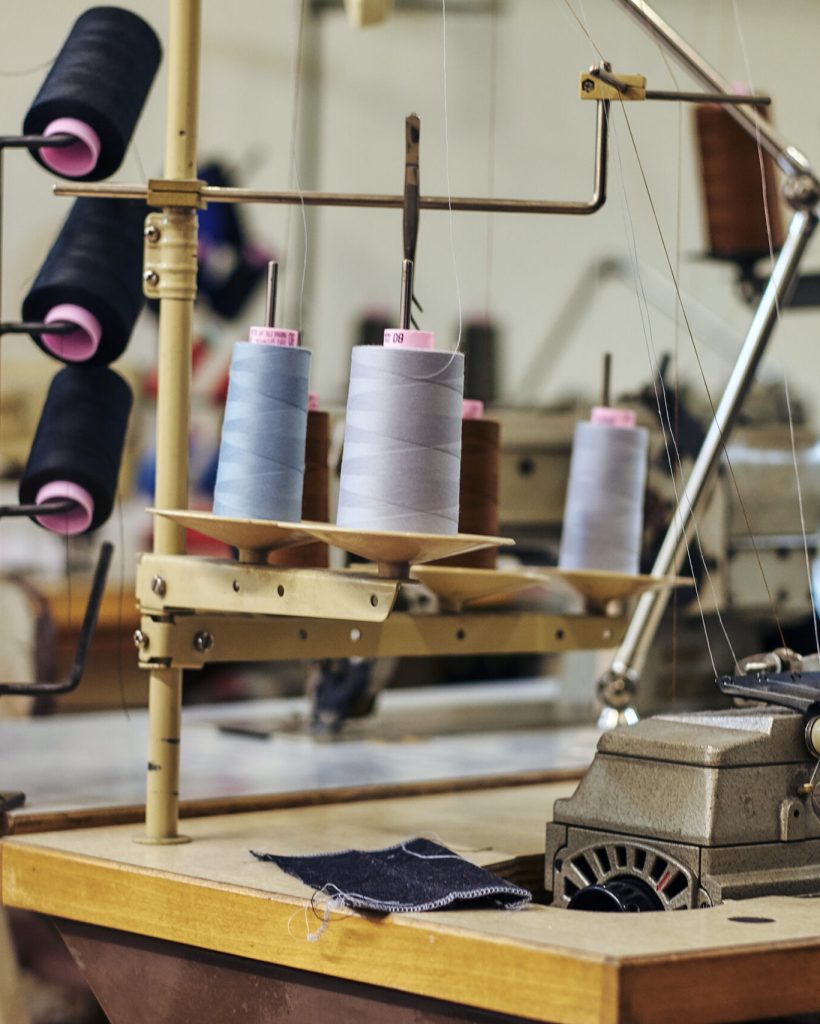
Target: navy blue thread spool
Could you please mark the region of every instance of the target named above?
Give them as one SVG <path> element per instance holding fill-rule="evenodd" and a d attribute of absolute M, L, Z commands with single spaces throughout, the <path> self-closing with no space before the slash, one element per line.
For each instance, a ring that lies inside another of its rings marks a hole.
<path fill-rule="evenodd" d="M 77 323 L 77 331 L 71 335 L 32 334 L 32 338 L 44 351 L 66 362 L 82 362 L 89 365 L 107 364 L 118 358 L 124 351 L 144 302 L 142 286 L 144 203 L 137 200 L 82 198 L 76 200 L 71 211 L 23 303 L 23 320 L 34 322 L 69 320 Z M 95 345 L 93 325 L 81 312 L 89 313 L 99 328 Z"/>
<path fill-rule="evenodd" d="M 79 502 L 76 512 L 34 519 L 46 528 L 59 533 L 80 533 L 95 529 L 107 521 L 113 507 L 127 426 L 132 403 L 131 389 L 124 379 L 108 367 L 72 367 L 64 367 L 52 380 L 19 488 L 21 504 L 41 503 L 51 499 L 70 498 Z"/>
<path fill-rule="evenodd" d="M 24 133 L 37 135 L 67 133 L 77 136 L 79 142 L 66 148 L 32 148 L 31 153 L 39 163 L 64 177 L 92 181 L 109 177 L 120 166 L 159 65 L 162 52 L 159 40 L 152 28 L 135 13 L 116 7 L 95 7 L 78 18 L 24 120 Z"/>

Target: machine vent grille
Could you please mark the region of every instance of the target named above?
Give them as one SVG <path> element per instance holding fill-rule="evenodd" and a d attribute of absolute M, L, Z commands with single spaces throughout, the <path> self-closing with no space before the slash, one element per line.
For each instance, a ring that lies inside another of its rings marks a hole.
<path fill-rule="evenodd" d="M 556 871 L 554 882 L 555 904 L 565 906 L 581 890 L 593 885 L 600 885 L 621 878 L 639 878 L 651 887 L 665 910 L 681 910 L 696 906 L 694 881 L 688 869 L 666 854 L 652 848 L 622 842 L 618 843 L 596 843 L 565 855 Z"/>

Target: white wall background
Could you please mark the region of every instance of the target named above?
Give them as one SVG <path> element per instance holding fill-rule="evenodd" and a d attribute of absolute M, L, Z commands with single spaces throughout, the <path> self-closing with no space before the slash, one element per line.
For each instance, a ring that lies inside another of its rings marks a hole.
<path fill-rule="evenodd" d="M 602 257 L 630 257 L 632 231 L 639 259 L 668 277 L 664 255 L 623 115 L 616 110 L 609 201 L 601 212 L 590 218 L 454 215 L 453 234 L 464 316 L 490 313 L 503 327 L 502 392 L 507 401 L 556 399 L 575 392 L 597 393 L 601 353 L 615 352 L 615 390 L 632 389 L 647 379 L 649 367 L 636 287 L 600 281 L 590 267 Z M 450 181 L 454 195 L 486 194 L 492 166 L 496 194 L 511 197 L 585 198 L 591 189 L 594 106 L 577 99 L 579 72 L 598 58 L 562 0 L 501 0 L 494 20 L 484 4 L 450 1 L 447 22 Z M 441 12 L 432 4 L 425 10 L 398 10 L 385 25 L 359 32 L 349 26 L 340 7 L 306 19 L 297 160 L 302 188 L 399 193 L 402 187 L 404 116 L 415 110 L 422 118 L 422 193 L 446 193 Z M 287 185 L 298 0 L 205 0 L 200 146 L 203 156 L 222 156 L 238 168 L 243 184 L 278 189 Z M 314 385 L 328 399 L 343 398 L 355 322 L 366 308 L 396 309 L 401 253 L 400 211 L 309 211 L 306 284 L 300 319 L 301 214 L 291 215 L 287 265 L 283 267 L 286 317 L 315 352 Z M 820 73 L 816 50 L 820 32 L 820 5 L 814 0 L 656 0 L 659 11 L 731 80 L 747 79 L 734 6 L 739 14 L 755 86 L 773 93 L 775 120 L 782 132 L 820 167 Z M 730 267 L 696 259 L 704 246 L 689 110 L 661 103 L 629 107 L 632 129 L 666 243 L 680 270 L 681 287 L 742 334 L 752 316 L 732 290 Z M 54 238 L 69 201 L 51 197 L 52 178 L 23 152 L 5 156 L 3 318 L 17 317 L 24 294 Z M 0 23 L 1 131 L 16 131 L 45 73 L 34 69 L 55 56 L 72 20 L 88 5 L 74 0 L 31 0 L 4 5 Z M 426 310 L 422 325 L 436 330 L 443 344 L 454 344 L 458 314 L 448 215 L 432 212 L 422 215 L 416 289 Z M 658 48 L 609 0 L 573 0 L 587 19 L 591 36 L 617 70 L 643 72 L 655 88 L 672 88 L 670 72 Z M 771 352 L 789 371 L 796 391 L 811 403 L 820 365 L 819 312 L 786 313 Z M 164 71 L 155 86 L 118 181 L 140 180 L 161 170 Z M 584 279 L 588 283 L 578 329 L 548 353 L 540 377 L 529 372 L 568 296 Z M 255 208 L 249 216 L 256 236 L 285 251 L 286 209 Z M 155 358 L 154 322 L 146 317 L 125 359 L 145 365 Z M 3 358 L 40 358 L 48 376 L 56 368 L 23 337 L 3 341 Z M 133 0 L 129 5 L 166 36 L 166 4 L 161 0 Z M 652 339 L 659 352 L 675 347 L 675 322 L 652 311 Z M 727 358 L 702 350 L 709 386 L 718 391 L 728 371 Z M 687 336 L 679 334 L 682 374 L 698 378 Z M 246 326 L 211 327 L 226 349 Z M 495 132 L 489 132 L 494 87 Z M 676 70 L 682 88 L 694 86 Z M 818 263 L 815 245 L 807 264 Z"/>

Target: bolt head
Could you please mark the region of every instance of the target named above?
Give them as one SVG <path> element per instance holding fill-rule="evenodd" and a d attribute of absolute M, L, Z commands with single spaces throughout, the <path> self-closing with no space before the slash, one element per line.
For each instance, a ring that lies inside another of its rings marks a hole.
<path fill-rule="evenodd" d="M 149 637 L 139 628 L 133 632 L 133 640 L 134 644 L 137 649 L 146 649 L 149 644 Z"/>
<path fill-rule="evenodd" d="M 595 84 L 593 80 L 589 78 L 583 80 L 582 85 L 582 90 L 587 93 L 589 93 L 593 91 L 595 87 Z"/>
<path fill-rule="evenodd" d="M 156 225 L 150 224 L 144 228 L 144 238 L 151 243 L 157 243 L 162 235 Z"/>
<path fill-rule="evenodd" d="M 165 580 L 160 575 L 155 575 L 151 581 L 151 589 L 154 594 L 160 597 L 164 596 L 167 588 Z"/>
<path fill-rule="evenodd" d="M 146 270 L 143 275 L 143 281 L 148 285 L 153 287 L 159 284 L 159 274 L 154 270 Z"/>
<path fill-rule="evenodd" d="M 213 647 L 214 643 L 213 635 L 206 631 L 201 631 L 196 634 L 194 638 L 194 648 L 200 652 L 207 652 Z"/>

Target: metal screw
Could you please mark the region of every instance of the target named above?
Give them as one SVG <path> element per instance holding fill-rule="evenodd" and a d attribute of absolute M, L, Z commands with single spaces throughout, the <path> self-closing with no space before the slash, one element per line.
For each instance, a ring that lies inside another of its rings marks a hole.
<path fill-rule="evenodd" d="M 159 282 L 159 274 L 154 270 L 146 270 L 143 275 L 143 281 L 148 285 L 152 287 L 157 286 Z"/>
<path fill-rule="evenodd" d="M 160 597 L 164 597 L 166 593 L 166 582 L 161 576 L 155 575 L 151 581 L 151 591 L 156 595 Z"/>
<path fill-rule="evenodd" d="M 193 644 L 195 649 L 200 652 L 207 652 L 214 646 L 214 639 L 212 634 L 206 631 L 200 631 L 195 635 Z"/>
<path fill-rule="evenodd" d="M 583 80 L 581 88 L 585 93 L 589 93 L 593 91 L 595 87 L 595 84 L 593 80 L 589 78 Z"/>
<path fill-rule="evenodd" d="M 135 647 L 145 650 L 149 645 L 149 638 L 141 629 L 137 628 L 133 634 L 133 640 Z"/>
<path fill-rule="evenodd" d="M 144 236 L 147 241 L 155 245 L 160 240 L 161 234 L 157 226 L 153 224 L 148 224 L 144 230 Z"/>

